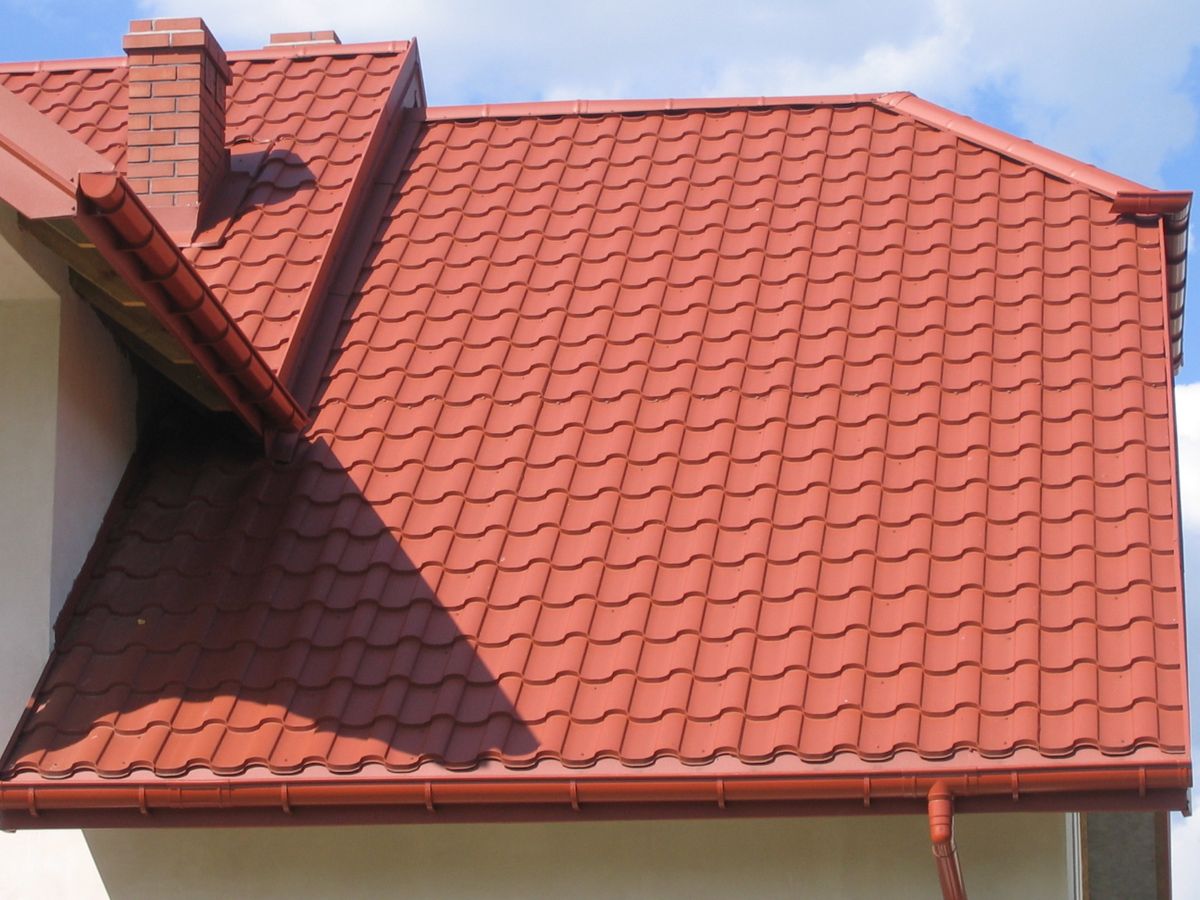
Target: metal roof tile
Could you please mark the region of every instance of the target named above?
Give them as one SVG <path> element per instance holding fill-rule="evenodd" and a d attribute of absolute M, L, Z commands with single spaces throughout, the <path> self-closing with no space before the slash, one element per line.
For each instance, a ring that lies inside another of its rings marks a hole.
<path fill-rule="evenodd" d="M 321 370 L 311 429 L 290 463 L 267 465 L 215 448 L 197 458 L 169 445 L 145 463 L 7 765 L 10 773 L 274 773 L 479 767 L 487 759 L 514 770 L 542 760 L 578 768 L 638 767 L 664 756 L 693 766 L 792 757 L 814 771 L 840 771 L 847 758 L 885 768 L 899 753 L 981 767 L 1030 747 L 1037 754 L 1186 754 L 1177 545 L 1158 231 L 1136 219 L 1116 217 L 1086 189 L 868 101 L 752 109 L 513 116 L 426 122 L 407 160 L 393 160 L 384 219 L 360 226 L 374 238 Z M 245 136 L 289 151 L 260 161 L 258 208 L 237 213 L 218 247 L 193 249 L 194 260 L 262 348 L 281 360 L 362 157 L 358 155 L 402 59 L 370 56 L 235 62 L 229 119 Z M 119 89 L 119 74 L 94 72 L 78 95 L 8 74 L 4 82 L 56 108 L 102 153 L 113 149 L 86 98 Z"/>

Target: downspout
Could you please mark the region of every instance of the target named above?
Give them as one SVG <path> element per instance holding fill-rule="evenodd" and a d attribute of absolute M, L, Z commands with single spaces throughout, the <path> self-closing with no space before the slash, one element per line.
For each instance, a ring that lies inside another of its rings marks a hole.
<path fill-rule="evenodd" d="M 928 813 L 933 855 L 936 863 L 943 900 L 963 900 L 967 898 L 953 833 L 953 797 L 943 781 L 936 781 L 930 790 L 928 797 Z"/>

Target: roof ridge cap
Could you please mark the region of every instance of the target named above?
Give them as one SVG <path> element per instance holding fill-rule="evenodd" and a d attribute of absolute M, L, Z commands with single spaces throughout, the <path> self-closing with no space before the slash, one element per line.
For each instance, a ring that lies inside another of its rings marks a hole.
<path fill-rule="evenodd" d="M 379 42 L 364 42 L 345 44 L 303 44 L 270 46 L 256 49 L 249 49 L 226 51 L 227 59 L 235 61 L 269 61 L 278 59 L 367 55 L 383 56 L 403 53 L 414 43 L 410 40 Z M 76 71 L 80 70 L 107 71 L 126 68 L 128 59 L 124 56 L 59 59 L 0 62 L 0 74 L 31 74 L 43 72 Z"/>
<path fill-rule="evenodd" d="M 860 94 L 736 97 L 580 100 L 551 100 L 503 103 L 433 106 L 426 108 L 426 120 L 439 121 L 458 119 L 585 115 L 598 115 L 756 108 L 773 108 L 791 106 L 828 106 L 873 103 L 881 96 L 876 93 Z"/>
<path fill-rule="evenodd" d="M 127 67 L 127 56 L 100 57 L 44 60 L 0 62 L 0 74 L 32 74 L 42 72 L 75 71 L 86 69 L 94 71 L 109 71 Z"/>
<path fill-rule="evenodd" d="M 407 111 L 419 112 L 424 107 L 426 97 L 417 42 L 415 38 L 403 44 L 405 57 L 388 90 L 388 95 L 378 114 L 358 168 L 352 177 L 351 186 L 343 202 L 321 263 L 314 275 L 295 331 L 278 369 L 278 378 L 290 390 L 311 352 L 308 340 L 313 321 L 320 318 L 320 311 L 326 302 L 339 269 L 344 262 L 344 249 L 354 222 L 367 200 L 369 189 L 386 157 L 387 142 L 396 134 Z M 326 45 L 332 47 L 354 45 Z"/>
<path fill-rule="evenodd" d="M 873 102 L 879 107 L 908 116 L 927 125 L 956 135 L 960 138 L 1082 186 L 1113 200 L 1121 192 L 1144 193 L 1153 189 L 1095 166 L 935 104 L 907 91 L 899 91 L 876 95 Z"/>

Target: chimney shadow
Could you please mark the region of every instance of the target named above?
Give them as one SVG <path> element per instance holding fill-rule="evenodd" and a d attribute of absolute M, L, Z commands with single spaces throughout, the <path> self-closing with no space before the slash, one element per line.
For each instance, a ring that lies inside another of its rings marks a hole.
<path fill-rule="evenodd" d="M 211 423 L 193 421 L 145 447 L 122 501 L 116 504 L 90 578 L 82 588 L 21 736 L 5 763 L 9 773 L 31 764 L 50 776 L 81 768 L 112 772 L 141 769 L 169 775 L 200 767 L 231 775 L 254 764 L 285 774 L 313 764 L 348 773 L 374 763 L 402 772 L 429 762 L 466 770 L 488 759 L 533 760 L 539 743 L 500 684 L 504 672 L 490 670 L 463 622 L 483 620 L 480 608 L 448 609 L 405 550 L 400 522 L 383 519 L 396 505 L 372 504 L 355 479 L 324 440 L 305 440 L 288 464 L 272 463 L 230 433 L 214 438 Z"/>
<path fill-rule="evenodd" d="M 274 141 L 266 143 L 243 141 L 234 143 L 229 149 L 229 168 L 202 203 L 196 241 L 206 244 L 220 243 L 241 217 L 252 211 L 271 210 L 284 206 L 298 194 L 315 191 L 317 185 L 316 178 L 307 161 L 288 148 L 277 146 Z"/>

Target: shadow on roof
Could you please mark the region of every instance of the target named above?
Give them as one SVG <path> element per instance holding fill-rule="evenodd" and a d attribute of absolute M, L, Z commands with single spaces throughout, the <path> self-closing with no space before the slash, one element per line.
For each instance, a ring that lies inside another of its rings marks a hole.
<path fill-rule="evenodd" d="M 284 206 L 299 192 L 312 190 L 317 180 L 308 163 L 292 150 L 278 146 L 273 142 L 236 143 L 230 148 L 230 169 L 203 206 L 198 243 L 209 244 L 220 241 L 239 218 L 254 210 L 270 210 Z"/>
<path fill-rule="evenodd" d="M 4 767 L 7 775 L 33 768 L 49 775 L 81 770 L 120 775 L 142 769 L 169 776 L 197 767 L 230 774 L 259 764 L 284 774 L 312 764 L 345 773 L 375 762 L 400 771 L 428 762 L 464 767 L 501 755 L 508 760 L 532 757 L 539 744 L 456 620 L 463 610 L 449 611 L 404 549 L 400 521 L 385 521 L 387 503 L 371 502 L 326 442 L 304 443 L 290 464 L 273 464 L 231 440 L 217 447 L 184 431 L 147 455 L 115 517 L 108 542 L 54 656 L 32 715 Z"/>

